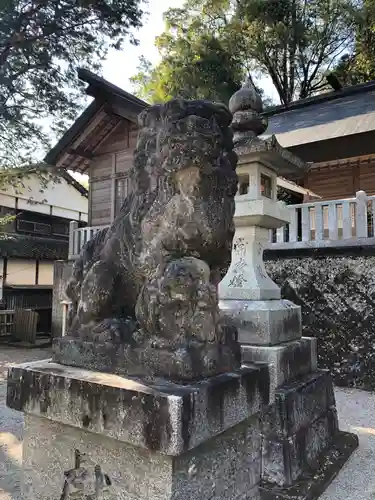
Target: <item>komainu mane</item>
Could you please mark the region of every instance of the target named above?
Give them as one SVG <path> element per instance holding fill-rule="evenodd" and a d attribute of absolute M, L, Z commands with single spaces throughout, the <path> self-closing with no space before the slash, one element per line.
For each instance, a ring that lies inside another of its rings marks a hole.
<path fill-rule="evenodd" d="M 126 199 L 115 221 L 107 231 L 100 232 L 84 249 L 74 268 L 67 292 L 72 302 L 68 335 L 57 341 L 54 358 L 61 363 L 138 376 L 161 376 L 177 380 L 190 380 L 230 371 L 238 367 L 240 358 L 236 330 L 219 318 L 217 285 L 227 271 L 230 261 L 233 234 L 234 197 L 237 189 L 236 163 L 237 157 L 233 150 L 232 132 L 229 127 L 232 117 L 226 106 L 203 101 L 187 101 L 176 99 L 165 104 L 150 107 L 139 115 L 139 135 L 132 168 L 132 192 Z"/>

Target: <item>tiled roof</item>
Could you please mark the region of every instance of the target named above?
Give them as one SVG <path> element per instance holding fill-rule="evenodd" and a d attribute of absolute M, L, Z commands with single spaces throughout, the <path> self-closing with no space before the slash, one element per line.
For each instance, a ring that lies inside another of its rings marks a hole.
<path fill-rule="evenodd" d="M 298 102 L 299 105 L 289 109 L 279 110 L 274 114 L 265 111 L 264 115 L 268 115 L 269 125 L 263 137 L 276 135 L 278 142 L 284 147 L 289 147 L 367 132 L 375 131 L 375 89 L 372 85 L 363 88 L 362 92 L 350 93 L 338 93 L 330 98 L 309 101 L 303 106 L 303 101 Z"/>
<path fill-rule="evenodd" d="M 14 234 L 2 233 L 0 236 L 0 257 L 10 257 L 27 258 L 45 260 L 66 260 L 68 257 L 68 241 L 20 235 Z"/>

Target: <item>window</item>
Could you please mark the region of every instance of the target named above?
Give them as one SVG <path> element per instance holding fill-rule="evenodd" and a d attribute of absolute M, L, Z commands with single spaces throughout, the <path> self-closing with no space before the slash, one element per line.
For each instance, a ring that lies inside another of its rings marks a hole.
<path fill-rule="evenodd" d="M 130 178 L 128 177 L 123 177 L 119 179 L 116 179 L 115 202 L 115 214 L 116 216 L 119 212 L 126 197 L 127 197 L 131 190 L 131 185 Z"/>
<path fill-rule="evenodd" d="M 239 195 L 243 195 L 248 194 L 249 184 L 249 177 L 247 176 L 239 176 L 238 181 L 239 185 L 238 188 L 238 193 Z"/>
<path fill-rule="evenodd" d="M 20 219 L 17 219 L 17 230 L 21 232 L 33 233 L 37 234 L 46 235 L 50 235 L 51 233 L 51 225 L 49 224 L 42 223 L 38 222 L 34 222 Z"/>
<path fill-rule="evenodd" d="M 59 222 L 53 222 L 52 227 L 52 233 L 53 235 L 64 236 L 69 236 L 69 223 Z"/>
<path fill-rule="evenodd" d="M 262 196 L 272 199 L 272 178 L 264 174 L 261 174 L 261 192 Z"/>

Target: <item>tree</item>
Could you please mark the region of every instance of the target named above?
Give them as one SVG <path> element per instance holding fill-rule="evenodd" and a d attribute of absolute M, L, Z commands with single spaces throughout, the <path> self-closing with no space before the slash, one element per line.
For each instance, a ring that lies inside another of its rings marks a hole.
<path fill-rule="evenodd" d="M 345 53 L 341 58 L 335 68 L 335 73 L 343 85 L 353 85 L 370 81 L 375 79 L 375 0 L 363 0 L 362 8 L 357 16 L 355 42 L 354 51 L 350 53 Z"/>
<path fill-rule="evenodd" d="M 219 72 L 221 80 L 228 77 L 228 82 L 237 80 L 249 71 L 270 77 L 278 93 L 281 103 L 286 104 L 297 98 L 303 98 L 321 91 L 326 85 L 324 74 L 354 42 L 355 20 L 359 5 L 356 0 L 186 0 L 182 9 L 170 9 L 165 13 L 166 31 L 156 40 L 162 60 L 153 70 L 152 78 L 142 81 L 145 73 L 138 73 L 135 80 L 141 93 L 145 89 L 143 83 L 154 88 L 193 88 L 192 81 L 201 89 L 201 81 L 193 70 L 196 62 L 192 54 L 199 54 L 199 59 L 203 61 L 212 54 L 217 54 L 216 65 L 203 65 L 205 72 L 204 82 L 215 82 L 212 73 Z M 217 70 L 221 59 L 226 66 L 228 61 L 235 61 L 235 72 L 225 76 L 224 70 Z M 203 55 L 196 50 L 196 43 L 207 48 Z M 175 70 L 181 63 L 185 64 L 185 75 Z M 216 50 L 219 45 L 225 51 L 226 59 Z M 216 41 L 214 48 L 207 43 L 208 39 Z"/>
<path fill-rule="evenodd" d="M 266 2 L 259 0 L 246 0 L 240 6 L 238 13 L 244 17 L 248 33 L 248 38 L 245 45 L 254 64 L 259 66 L 260 70 L 269 75 L 278 93 L 282 104 L 287 104 L 296 98 L 302 99 L 321 91 L 326 88 L 325 73 L 346 50 L 352 46 L 354 39 L 356 16 L 358 6 L 356 1 L 336 0 L 270 0 Z"/>
<path fill-rule="evenodd" d="M 223 45 L 220 40 L 208 34 L 195 38 L 178 38 L 176 41 L 166 36 L 159 38 L 158 43 L 160 49 L 166 52 L 165 45 L 170 44 L 170 51 L 158 66 L 153 68 L 150 62 L 143 58 L 141 59 L 138 73 L 131 79 L 136 90 L 138 96 L 152 103 L 159 103 L 178 96 L 189 99 L 206 99 L 228 103 L 231 96 L 240 87 L 243 77 L 243 70 L 240 64 Z"/>
<path fill-rule="evenodd" d="M 28 162 L 35 157 L 36 150 L 48 146 L 49 130 L 61 131 L 67 123 L 73 120 L 80 108 L 80 86 L 77 80 L 76 71 L 77 66 L 86 66 L 99 71 L 100 62 L 105 56 L 110 46 L 119 50 L 127 36 L 133 40 L 130 29 L 140 27 L 142 12 L 139 5 L 142 0 L 3 0 L 0 5 L 0 167 L 18 166 Z"/>

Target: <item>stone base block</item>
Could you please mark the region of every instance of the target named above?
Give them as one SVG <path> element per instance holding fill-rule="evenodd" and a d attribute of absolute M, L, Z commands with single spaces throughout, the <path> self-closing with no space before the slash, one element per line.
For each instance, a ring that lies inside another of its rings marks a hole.
<path fill-rule="evenodd" d="M 328 371 L 317 371 L 289 384 L 278 387 L 275 393 L 275 403 L 271 405 L 262 419 L 262 429 L 263 435 L 269 439 L 285 439 L 297 433 L 301 429 L 309 426 L 327 412 L 328 410 L 335 409 L 335 400 L 332 380 Z"/>
<path fill-rule="evenodd" d="M 326 450 L 330 448 L 338 432 L 338 424 L 336 410 L 330 410 L 309 426 L 301 429 L 295 434 L 285 439 L 276 440 L 265 437 L 263 440 L 262 453 L 262 476 L 265 481 L 282 486 L 290 486 L 302 475 L 304 471 L 314 469 L 318 457 Z"/>
<path fill-rule="evenodd" d="M 230 317 L 235 324 L 238 330 L 238 337 L 241 345 L 275 345 L 301 338 L 302 333 L 301 308 L 289 301 L 280 299 L 281 300 L 256 300 L 252 301 L 246 300 L 221 300 L 219 303 L 220 310 L 223 315 Z"/>
<path fill-rule="evenodd" d="M 269 365 L 270 373 L 270 388 L 271 400 L 273 400 L 276 388 L 286 383 L 294 380 L 317 370 L 317 340 L 314 338 L 302 338 L 302 339 L 277 346 L 257 346 L 241 345 L 243 364 L 252 363 L 264 363 Z"/>
<path fill-rule="evenodd" d="M 228 341 L 222 344 L 196 341 L 185 342 L 183 339 L 180 344 L 173 347 L 158 344 L 158 337 L 146 338 L 138 345 L 124 342 L 114 342 L 106 340 L 85 340 L 81 338 L 66 336 L 53 340 L 53 361 L 64 365 L 104 372 L 109 372 L 128 377 L 146 378 L 161 377 L 174 381 L 192 382 L 230 372 L 239 368 L 241 355 L 239 345 L 234 335 L 227 335 Z"/>
<path fill-rule="evenodd" d="M 176 456 L 193 448 L 261 411 L 269 402 L 268 368 L 264 366 L 253 368 L 243 368 L 237 372 L 219 376 L 189 385 L 179 385 L 156 379 L 147 383 L 137 380 L 104 373 L 64 366 L 45 360 L 10 367 L 8 374 L 7 404 L 10 408 L 103 435 L 144 448 L 170 455 Z"/>
<path fill-rule="evenodd" d="M 336 437 L 329 450 L 322 454 L 317 460 L 318 470 L 307 470 L 299 480 L 291 486 L 286 487 L 282 487 L 262 480 L 260 487 L 260 496 L 261 500 L 317 500 L 338 474 L 346 462 L 358 446 L 358 437 L 352 434 L 343 432 L 339 432 Z"/>
<path fill-rule="evenodd" d="M 180 385 L 156 379 L 148 382 L 60 365 L 47 360 L 11 367 L 8 373 L 7 403 L 12 409 L 24 411 L 26 424 L 23 449 L 23 500 L 94 500 L 201 500 L 208 497 L 217 500 L 259 500 L 259 485 L 261 477 L 261 437 L 259 416 L 268 402 L 269 380 L 267 367 L 244 368 L 237 372 L 216 377 L 193 384 Z"/>
<path fill-rule="evenodd" d="M 252 441 L 255 432 L 246 432 L 251 426 L 256 430 L 259 426 L 257 417 L 227 431 L 187 453 L 177 457 L 167 456 L 80 429 L 71 427 L 42 418 L 27 415 L 25 419 L 22 496 L 22 500 L 69 500 L 73 498 L 77 500 L 97 499 L 106 500 L 198 500 L 213 498 L 220 500 L 259 500 L 260 464 L 259 441 Z"/>

